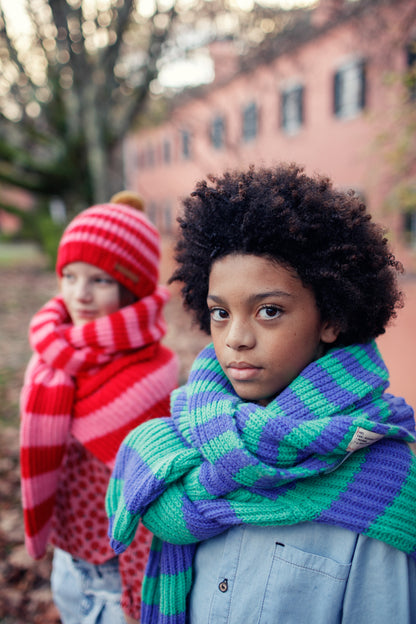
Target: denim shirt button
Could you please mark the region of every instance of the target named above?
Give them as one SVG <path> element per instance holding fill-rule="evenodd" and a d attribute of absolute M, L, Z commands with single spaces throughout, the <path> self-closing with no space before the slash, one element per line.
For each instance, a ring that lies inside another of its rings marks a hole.
<path fill-rule="evenodd" d="M 228 581 L 226 578 L 219 583 L 219 590 L 224 593 L 228 590 Z"/>

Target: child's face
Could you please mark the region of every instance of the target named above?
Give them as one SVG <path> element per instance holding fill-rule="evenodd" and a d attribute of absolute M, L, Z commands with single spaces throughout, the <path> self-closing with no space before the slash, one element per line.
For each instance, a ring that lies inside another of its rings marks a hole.
<path fill-rule="evenodd" d="M 120 295 L 118 282 L 100 268 L 85 262 L 73 262 L 64 267 L 60 281 L 60 290 L 66 306 L 74 325 L 79 326 L 103 316 L 110 314 L 118 310 L 120 306 Z"/>
<path fill-rule="evenodd" d="M 309 363 L 321 356 L 323 349 L 322 343 L 330 343 L 336 341 L 337 333 L 328 323 L 322 321 L 311 289 L 305 288 L 294 270 L 290 270 L 266 258 L 249 254 L 233 254 L 215 261 L 211 269 L 207 301 L 211 319 L 211 333 L 217 357 L 222 368 L 237 394 L 243 399 L 265 405 L 290 384 Z"/>

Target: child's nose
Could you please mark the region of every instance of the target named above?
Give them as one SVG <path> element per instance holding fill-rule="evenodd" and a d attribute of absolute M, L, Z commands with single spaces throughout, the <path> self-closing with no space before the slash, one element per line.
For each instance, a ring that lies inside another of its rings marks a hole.
<path fill-rule="evenodd" d="M 229 329 L 227 337 L 227 346 L 235 350 L 247 348 L 252 348 L 255 344 L 255 336 L 249 323 L 237 320 L 230 321 Z"/>
<path fill-rule="evenodd" d="M 91 299 L 92 293 L 90 285 L 88 281 L 86 280 L 81 280 L 83 279 L 77 281 L 76 288 L 76 297 L 80 300 L 84 301 L 88 301 Z"/>

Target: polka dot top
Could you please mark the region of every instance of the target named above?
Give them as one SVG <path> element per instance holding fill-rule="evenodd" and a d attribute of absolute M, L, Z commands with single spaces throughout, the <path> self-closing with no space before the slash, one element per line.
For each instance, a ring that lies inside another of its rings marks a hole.
<path fill-rule="evenodd" d="M 93 456 L 84 446 L 71 436 L 68 443 L 60 474 L 60 481 L 56 501 L 52 526 L 51 543 L 72 555 L 93 564 L 101 564 L 114 557 L 114 552 L 110 546 L 107 535 L 108 527 L 108 520 L 105 510 L 105 497 L 111 472 L 107 466 Z M 122 608 L 135 619 L 140 619 L 141 586 L 150 547 L 152 534 L 141 524 L 130 548 L 119 557 L 119 569 L 123 587 L 122 600 Z"/>

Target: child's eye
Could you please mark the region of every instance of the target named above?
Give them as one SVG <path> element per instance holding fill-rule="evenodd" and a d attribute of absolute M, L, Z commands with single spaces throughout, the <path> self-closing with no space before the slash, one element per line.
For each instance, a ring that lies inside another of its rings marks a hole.
<path fill-rule="evenodd" d="M 227 319 L 228 318 L 228 314 L 225 309 L 219 308 L 212 308 L 208 311 L 210 312 L 211 320 L 216 321 L 222 321 Z"/>
<path fill-rule="evenodd" d="M 282 313 L 281 309 L 274 305 L 266 305 L 259 309 L 258 315 L 261 319 L 265 319 L 266 320 L 278 318 L 281 314 Z"/>
<path fill-rule="evenodd" d="M 67 272 L 63 272 L 61 277 L 67 281 L 74 281 L 75 279 L 75 275 L 71 273 Z"/>
<path fill-rule="evenodd" d="M 94 282 L 98 284 L 109 285 L 113 284 L 114 282 L 115 281 L 111 278 L 106 277 L 102 276 L 96 276 L 98 277 L 94 278 Z"/>

